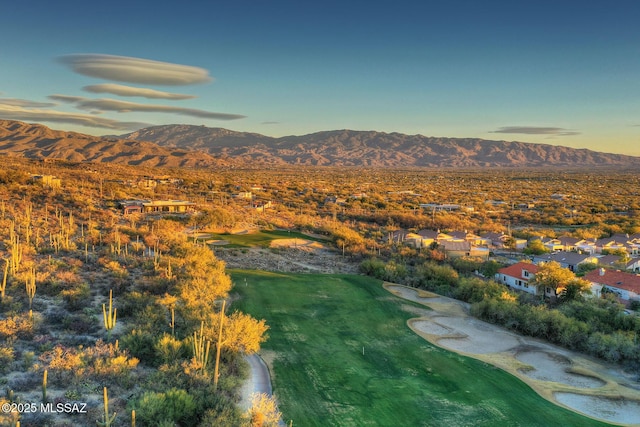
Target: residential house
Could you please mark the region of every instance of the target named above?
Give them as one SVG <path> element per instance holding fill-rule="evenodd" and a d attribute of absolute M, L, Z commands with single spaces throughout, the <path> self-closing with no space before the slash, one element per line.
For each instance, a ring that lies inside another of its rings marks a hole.
<path fill-rule="evenodd" d="M 626 264 L 626 269 L 631 271 L 634 272 L 640 272 L 640 258 L 631 258 Z"/>
<path fill-rule="evenodd" d="M 124 215 L 135 213 L 185 213 L 194 211 L 196 204 L 193 202 L 181 200 L 158 200 L 154 201 L 148 200 L 129 200 L 127 201 L 121 201 L 120 205 Z"/>
<path fill-rule="evenodd" d="M 618 255 L 603 255 L 598 257 L 598 264 L 599 266 L 608 267 L 619 267 L 621 266 L 623 262 L 623 258 Z"/>
<path fill-rule="evenodd" d="M 434 230 L 424 229 L 417 232 L 417 234 L 422 238 L 421 243 L 422 247 L 428 247 L 435 243 L 439 242 L 439 237 L 443 234 L 438 231 L 440 230 Z"/>
<path fill-rule="evenodd" d="M 473 257 L 488 260 L 489 256 L 489 249 L 472 245 L 469 241 L 460 241 L 446 240 L 439 243 L 447 258 Z"/>
<path fill-rule="evenodd" d="M 584 240 L 583 239 L 567 236 L 562 236 L 564 237 L 559 237 L 557 240 L 561 243 L 563 252 L 564 251 L 577 251 L 578 245 L 580 243 Z"/>
<path fill-rule="evenodd" d="M 495 276 L 495 280 L 500 283 L 504 284 L 510 288 L 532 294 L 537 295 L 538 291 L 536 286 L 528 283 L 535 275 L 538 271 L 538 265 L 522 262 L 517 263 L 498 270 Z"/>
<path fill-rule="evenodd" d="M 592 284 L 592 293 L 598 297 L 605 293 L 610 292 L 616 294 L 620 301 L 626 305 L 633 301 L 640 301 L 640 275 L 614 270 L 609 270 L 602 268 L 590 272 L 583 277 Z"/>
<path fill-rule="evenodd" d="M 510 236 L 503 233 L 490 232 L 481 235 L 480 237 L 487 242 L 487 246 L 491 246 L 495 248 L 503 248 L 505 240 Z"/>
<path fill-rule="evenodd" d="M 419 207 L 431 211 L 456 211 L 461 209 L 461 206 L 458 204 L 444 204 L 430 203 L 426 203 L 424 204 L 420 204 Z"/>
<path fill-rule="evenodd" d="M 576 244 L 576 251 L 581 253 L 592 254 L 598 253 L 597 252 L 597 248 L 596 241 L 595 239 L 592 239 L 588 240 L 582 240 L 577 243 Z"/>
<path fill-rule="evenodd" d="M 621 242 L 613 238 L 606 238 L 602 239 L 598 239 L 596 242 L 596 251 L 599 253 L 615 251 L 623 250 L 627 253 L 627 246 L 626 242 Z"/>
<path fill-rule="evenodd" d="M 564 251 L 564 245 L 559 239 L 544 237 L 540 239 L 544 246 L 547 250 L 552 252 L 559 251 Z"/>
<path fill-rule="evenodd" d="M 586 264 L 590 263 L 597 264 L 598 258 L 589 254 L 582 254 L 575 252 L 570 252 L 562 251 L 549 254 L 535 255 L 532 261 L 536 264 L 552 261 L 558 262 L 563 268 L 567 268 L 576 273 L 580 264 Z"/>
<path fill-rule="evenodd" d="M 620 256 L 616 255 L 604 255 L 598 257 L 598 265 L 605 267 L 607 267 L 624 270 L 628 270 L 634 272 L 640 271 L 640 258 L 631 258 L 627 260 Z"/>
<path fill-rule="evenodd" d="M 473 246 L 485 246 L 487 240 L 473 233 L 468 232 L 466 231 L 455 231 L 448 234 L 456 241 L 466 241 L 470 242 Z"/>
<path fill-rule="evenodd" d="M 389 233 L 388 239 L 389 243 L 401 243 L 409 245 L 418 248 L 422 247 L 422 238 L 419 234 L 408 231 L 409 230 L 400 229 Z"/>

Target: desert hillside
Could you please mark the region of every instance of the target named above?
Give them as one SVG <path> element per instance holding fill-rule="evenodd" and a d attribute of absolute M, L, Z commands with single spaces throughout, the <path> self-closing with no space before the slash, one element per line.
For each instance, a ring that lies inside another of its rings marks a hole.
<path fill-rule="evenodd" d="M 152 141 L 162 146 L 202 150 L 217 157 L 282 164 L 337 166 L 406 167 L 536 167 L 559 166 L 575 167 L 594 166 L 640 166 L 640 158 L 544 144 L 485 140 L 476 138 L 450 138 L 369 131 L 338 130 L 321 132 L 300 136 L 290 136 L 274 138 L 258 134 L 231 131 L 226 129 L 184 125 L 168 125 L 146 128 L 121 137 L 143 141 Z"/>
<path fill-rule="evenodd" d="M 0 119 L 0 154 L 4 154 L 29 158 L 52 158 L 78 162 L 105 162 L 152 167 L 160 166 L 175 167 L 207 167 L 225 165 L 259 166 L 296 165 L 376 167 L 393 168 L 420 167 L 478 168 L 495 167 L 639 167 L 640 158 L 553 145 L 518 142 L 495 141 L 472 138 L 446 138 L 371 131 L 333 130 L 299 136 L 271 137 L 259 134 L 189 125 L 169 125 L 146 128 L 120 136 L 94 136 L 71 132 L 53 130 L 42 125 Z"/>

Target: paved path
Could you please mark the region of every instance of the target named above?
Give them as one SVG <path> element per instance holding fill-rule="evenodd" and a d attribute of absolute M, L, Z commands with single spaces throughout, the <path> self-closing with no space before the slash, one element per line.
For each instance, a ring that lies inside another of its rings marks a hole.
<path fill-rule="evenodd" d="M 251 355 L 245 356 L 245 360 L 249 363 L 251 370 L 250 375 L 243 386 L 242 391 L 242 399 L 239 406 L 244 410 L 249 409 L 250 405 L 251 395 L 254 393 L 265 393 L 270 396 L 272 395 L 272 389 L 269 371 L 264 361 L 256 353 Z"/>

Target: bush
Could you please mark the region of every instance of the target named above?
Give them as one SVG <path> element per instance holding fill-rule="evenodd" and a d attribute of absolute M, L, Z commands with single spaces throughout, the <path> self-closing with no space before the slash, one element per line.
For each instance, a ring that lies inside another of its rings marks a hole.
<path fill-rule="evenodd" d="M 67 309 L 70 311 L 77 311 L 88 306 L 91 301 L 90 296 L 90 289 L 88 283 L 82 283 L 69 289 L 65 289 L 60 292 L 61 297 L 62 297 L 66 304 Z"/>
<path fill-rule="evenodd" d="M 0 373 L 6 373 L 10 365 L 14 360 L 14 348 L 6 346 L 2 346 L 0 349 Z"/>
<path fill-rule="evenodd" d="M 138 329 L 134 329 L 128 334 L 124 336 L 119 340 L 123 348 L 128 350 L 131 355 L 134 356 L 146 365 L 155 367 L 159 365 L 159 360 L 156 355 L 156 352 L 154 348 L 155 344 L 155 338 L 151 333 Z"/>
<path fill-rule="evenodd" d="M 150 426 L 169 425 L 193 425 L 194 417 L 197 408 L 193 398 L 185 390 L 173 388 L 163 393 L 145 392 L 135 405 L 136 416 L 142 425 Z"/>
<path fill-rule="evenodd" d="M 157 359 L 159 359 L 161 363 L 171 364 L 187 356 L 187 351 L 183 343 L 170 335 L 164 334 L 155 344 L 154 348 L 155 350 Z"/>

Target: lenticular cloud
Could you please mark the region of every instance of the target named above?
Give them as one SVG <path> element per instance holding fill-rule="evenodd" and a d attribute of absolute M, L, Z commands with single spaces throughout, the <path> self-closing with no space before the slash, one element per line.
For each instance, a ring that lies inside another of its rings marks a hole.
<path fill-rule="evenodd" d="M 59 61 L 68 66 L 75 72 L 83 75 L 115 81 L 144 84 L 173 85 L 186 85 L 213 81 L 206 69 L 196 67 L 137 58 L 99 54 L 75 54 L 60 57 Z"/>

